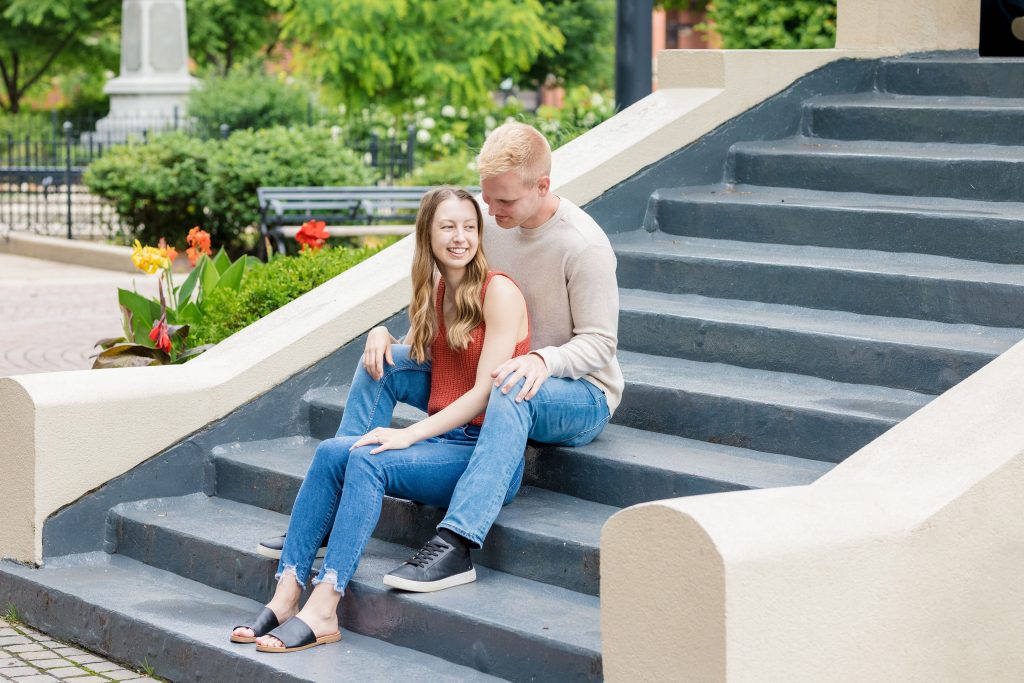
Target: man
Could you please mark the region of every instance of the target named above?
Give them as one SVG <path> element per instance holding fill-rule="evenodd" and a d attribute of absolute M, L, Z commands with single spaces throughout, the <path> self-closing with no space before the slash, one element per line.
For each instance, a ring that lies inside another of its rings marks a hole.
<path fill-rule="evenodd" d="M 478 159 L 483 199 L 489 218 L 483 235 L 490 268 L 508 273 L 519 285 L 527 301 L 534 347 L 530 354 L 512 359 L 493 371 L 494 383 L 485 418 L 469 467 L 460 479 L 439 531 L 413 558 L 383 577 L 386 585 L 405 590 L 427 592 L 474 580 L 475 576 L 468 548 L 480 548 L 501 507 L 517 492 L 523 475 L 523 454 L 528 438 L 544 443 L 581 446 L 598 436 L 620 400 L 624 382 L 615 356 L 619 308 L 614 255 L 607 237 L 593 219 L 570 201 L 550 193 L 551 150 L 545 137 L 533 128 L 517 122 L 500 126 L 487 138 Z"/>
<path fill-rule="evenodd" d="M 508 123 L 490 133 L 477 160 L 488 218 L 483 240 L 491 268 L 511 275 L 523 292 L 530 315 L 533 350 L 493 369 L 494 386 L 471 462 L 460 479 L 447 512 L 435 535 L 408 561 L 383 577 L 386 586 L 417 592 L 435 591 L 476 580 L 469 548 L 480 548 L 501 507 L 513 499 L 522 481 L 526 440 L 581 447 L 599 435 L 620 401 L 624 382 L 616 358 L 618 301 L 614 254 L 606 236 L 593 219 L 573 203 L 550 192 L 551 150 L 545 137 L 527 124 Z M 355 377 L 339 433 L 367 433 L 396 401 L 425 408 L 429 389 L 429 366 L 416 366 L 406 354 L 392 353 L 393 337 L 383 328 L 376 328 L 368 341 L 362 370 Z M 261 554 L 279 556 L 282 539 L 261 542 Z"/>

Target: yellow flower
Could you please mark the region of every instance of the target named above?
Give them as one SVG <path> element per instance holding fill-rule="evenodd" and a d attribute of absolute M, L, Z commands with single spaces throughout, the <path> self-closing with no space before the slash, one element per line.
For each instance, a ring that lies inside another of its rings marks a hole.
<path fill-rule="evenodd" d="M 143 247 L 139 241 L 135 240 L 131 258 L 134 265 L 140 270 L 148 274 L 154 274 L 163 269 L 167 269 L 171 266 L 167 254 L 167 250 L 149 246 Z"/>

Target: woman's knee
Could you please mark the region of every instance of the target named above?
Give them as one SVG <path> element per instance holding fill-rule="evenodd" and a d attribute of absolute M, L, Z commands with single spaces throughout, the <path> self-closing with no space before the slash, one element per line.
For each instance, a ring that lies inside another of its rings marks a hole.
<path fill-rule="evenodd" d="M 348 467 L 348 477 L 352 479 L 359 477 L 365 477 L 382 479 L 384 474 L 382 463 L 383 454 L 372 454 L 371 452 L 378 444 L 371 444 L 353 449 L 350 453 Z"/>

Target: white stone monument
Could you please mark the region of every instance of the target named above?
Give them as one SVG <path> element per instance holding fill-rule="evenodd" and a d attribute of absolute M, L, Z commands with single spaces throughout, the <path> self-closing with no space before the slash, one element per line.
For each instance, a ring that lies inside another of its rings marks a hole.
<path fill-rule="evenodd" d="M 110 97 L 110 114 L 97 122 L 96 137 L 99 141 L 119 141 L 143 131 L 171 127 L 185 115 L 188 94 L 199 82 L 188 73 L 188 49 L 185 0 L 123 0 L 120 71 L 119 76 L 107 82 L 104 90 Z"/>

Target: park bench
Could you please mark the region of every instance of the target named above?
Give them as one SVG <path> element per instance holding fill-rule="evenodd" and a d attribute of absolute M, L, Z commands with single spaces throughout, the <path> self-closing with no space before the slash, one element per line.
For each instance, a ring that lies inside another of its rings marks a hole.
<path fill-rule="evenodd" d="M 260 256 L 265 257 L 268 243 L 279 253 L 286 254 L 287 238 L 293 238 L 303 223 L 312 220 L 324 221 L 330 236 L 401 235 L 412 233 L 421 197 L 430 187 L 410 187 L 342 186 L 338 187 L 260 187 L 257 191 L 261 214 L 260 229 L 261 233 Z"/>

